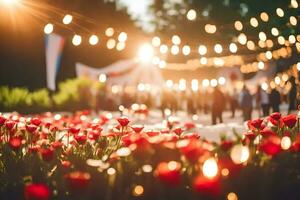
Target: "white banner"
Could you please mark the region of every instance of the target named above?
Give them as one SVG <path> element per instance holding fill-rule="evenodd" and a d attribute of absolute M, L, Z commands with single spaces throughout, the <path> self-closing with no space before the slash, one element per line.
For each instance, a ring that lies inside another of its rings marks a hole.
<path fill-rule="evenodd" d="M 55 34 L 51 34 L 46 36 L 46 63 L 47 83 L 47 87 L 52 90 L 56 90 L 56 79 L 57 73 L 60 67 L 61 57 L 64 44 L 64 38 L 59 35 Z"/>

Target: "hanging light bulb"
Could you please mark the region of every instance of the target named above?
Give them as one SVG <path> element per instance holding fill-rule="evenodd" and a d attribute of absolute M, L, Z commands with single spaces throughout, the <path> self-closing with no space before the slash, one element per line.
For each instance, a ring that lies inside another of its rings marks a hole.
<path fill-rule="evenodd" d="M 254 27 L 258 27 L 258 20 L 254 17 L 253 16 L 250 20 L 250 25 Z"/>
<path fill-rule="evenodd" d="M 111 27 L 110 27 L 106 29 L 105 34 L 107 37 L 110 37 L 114 35 L 114 29 Z"/>
<path fill-rule="evenodd" d="M 173 45 L 171 48 L 171 54 L 176 55 L 179 53 L 179 47 L 177 45 Z"/>
<path fill-rule="evenodd" d="M 49 23 L 45 25 L 44 29 L 44 33 L 47 34 L 51 34 L 53 32 L 54 28 L 53 24 Z"/>
<path fill-rule="evenodd" d="M 91 35 L 89 39 L 89 43 L 92 45 L 96 45 L 97 44 L 99 40 L 97 36 L 95 35 Z"/>
<path fill-rule="evenodd" d="M 200 45 L 198 49 L 199 54 L 201 55 L 205 55 L 207 52 L 207 47 L 203 45 Z"/>
<path fill-rule="evenodd" d="M 231 43 L 229 46 L 229 48 L 230 52 L 235 53 L 237 52 L 237 45 L 235 43 Z"/>
<path fill-rule="evenodd" d="M 246 146 L 244 146 L 240 144 L 236 145 L 231 149 L 231 150 L 230 154 L 231 158 L 234 163 L 239 164 L 246 162 L 249 158 L 250 152 L 249 153 L 249 148 Z"/>
<path fill-rule="evenodd" d="M 186 45 L 184 45 L 182 49 L 182 53 L 186 56 L 189 55 L 191 50 L 190 51 L 190 46 Z"/>
<path fill-rule="evenodd" d="M 214 158 L 211 158 L 207 159 L 204 163 L 202 168 L 203 174 L 204 176 L 208 178 L 212 178 L 216 176 L 218 172 L 218 166 L 216 160 Z"/>
<path fill-rule="evenodd" d="M 168 46 L 164 44 L 163 43 L 160 47 L 160 51 L 162 54 L 166 54 L 168 51 Z"/>
<path fill-rule="evenodd" d="M 253 41 L 249 40 L 248 42 L 247 40 L 247 45 L 246 45 L 249 50 L 255 50 L 255 43 Z"/>
<path fill-rule="evenodd" d="M 201 65 L 205 65 L 209 62 L 208 61 L 206 57 L 201 57 L 200 59 L 200 63 Z"/>
<path fill-rule="evenodd" d="M 75 34 L 72 40 L 73 45 L 75 46 L 79 46 L 81 44 L 82 40 L 81 36 L 76 34 L 76 36 Z"/>
<path fill-rule="evenodd" d="M 191 21 L 195 20 L 197 16 L 197 14 L 195 10 L 194 9 L 190 9 L 187 13 L 187 19 Z"/>
<path fill-rule="evenodd" d="M 216 44 L 214 47 L 215 52 L 219 54 L 222 53 L 223 49 L 221 45 L 222 44 Z"/>
<path fill-rule="evenodd" d="M 115 40 L 111 38 L 111 39 L 108 40 L 106 44 L 108 49 L 113 49 L 115 47 L 116 43 L 116 41 Z"/>
<path fill-rule="evenodd" d="M 294 16 L 290 16 L 289 20 L 291 25 L 296 26 L 297 24 L 297 18 Z"/>
<path fill-rule="evenodd" d="M 266 58 L 269 60 L 273 59 L 272 58 L 272 52 L 271 51 L 267 51 L 265 54 Z"/>
<path fill-rule="evenodd" d="M 121 42 L 125 42 L 126 41 L 128 36 L 127 37 L 127 33 L 123 32 L 121 32 L 118 37 L 118 40 Z"/>
<path fill-rule="evenodd" d="M 173 44 L 178 45 L 181 43 L 181 40 L 179 36 L 178 35 L 174 35 L 173 34 L 172 39 Z"/>
<path fill-rule="evenodd" d="M 276 9 L 276 14 L 280 17 L 284 17 L 284 13 L 283 9 L 279 8 Z"/>
<path fill-rule="evenodd" d="M 264 68 L 264 62 L 260 61 L 258 63 L 258 69 L 263 70 Z"/>
<path fill-rule="evenodd" d="M 266 12 L 262 12 L 260 15 L 260 17 L 262 21 L 267 22 L 269 19 L 269 17 L 267 13 Z"/>
<path fill-rule="evenodd" d="M 243 25 L 241 21 L 235 21 L 234 26 L 236 30 L 241 31 L 243 29 Z"/>
<path fill-rule="evenodd" d="M 247 37 L 244 33 L 240 33 L 242 34 L 239 34 L 238 38 L 238 42 L 243 45 L 245 45 L 247 42 Z"/>
<path fill-rule="evenodd" d="M 278 36 L 279 34 L 279 32 L 277 28 L 273 27 L 271 30 L 272 35 L 274 36 Z"/>
<path fill-rule="evenodd" d="M 68 14 L 64 16 L 63 20 L 63 24 L 67 25 L 71 23 L 73 19 L 73 16 L 69 14 Z"/>
<path fill-rule="evenodd" d="M 156 47 L 160 46 L 161 42 L 160 38 L 156 36 L 155 37 L 154 36 L 152 40 L 152 44 L 155 48 Z"/>
<path fill-rule="evenodd" d="M 207 88 L 209 86 L 210 82 L 208 79 L 204 79 L 202 82 L 202 86 L 205 88 Z"/>
<path fill-rule="evenodd" d="M 296 8 L 294 9 L 298 8 L 298 4 L 297 0 L 291 0 L 291 4 L 292 8 Z"/>
<path fill-rule="evenodd" d="M 288 39 L 291 44 L 294 44 L 296 41 L 296 37 L 294 35 L 290 35 Z"/>
<path fill-rule="evenodd" d="M 267 39 L 267 37 L 265 33 L 263 32 L 259 32 L 259 39 L 263 41 L 266 41 Z"/>
<path fill-rule="evenodd" d="M 276 39 L 278 39 L 278 43 L 281 45 L 284 45 L 285 43 L 285 38 L 282 36 L 280 36 Z"/>

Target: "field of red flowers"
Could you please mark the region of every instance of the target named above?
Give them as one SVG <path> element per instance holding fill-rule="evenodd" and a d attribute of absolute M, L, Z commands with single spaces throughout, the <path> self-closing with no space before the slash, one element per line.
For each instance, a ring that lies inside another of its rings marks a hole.
<path fill-rule="evenodd" d="M 192 131 L 193 125 L 179 127 L 177 122 L 168 122 L 168 129 L 158 130 L 144 130 L 144 126 L 132 124 L 130 118 L 122 117 L 113 119 L 101 114 L 97 119 L 91 117 L 88 112 L 84 111 L 69 115 L 56 115 L 49 113 L 29 117 L 16 114 L 10 114 L 0 115 L 0 199 L 7 200 L 17 199 L 36 200 L 59 199 L 96 199 L 115 200 L 138 199 L 226 199 L 230 200 L 245 199 L 300 199 L 300 143 L 299 120 L 296 115 L 283 116 L 279 113 L 273 113 L 268 118 L 252 120 L 247 123 L 248 131 L 244 133 L 235 133 L 235 139 L 223 137 L 220 143 L 208 141 Z M 115 126 L 107 126 L 108 122 L 115 122 Z"/>

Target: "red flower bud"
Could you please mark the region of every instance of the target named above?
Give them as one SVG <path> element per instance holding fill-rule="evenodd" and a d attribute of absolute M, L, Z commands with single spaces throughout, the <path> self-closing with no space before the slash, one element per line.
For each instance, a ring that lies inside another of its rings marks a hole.
<path fill-rule="evenodd" d="M 273 156 L 278 154 L 281 150 L 281 139 L 277 136 L 269 136 L 271 137 L 264 138 L 259 147 L 260 149 L 261 150 L 267 154 Z"/>
<path fill-rule="evenodd" d="M 0 115 L 0 127 L 3 126 L 6 120 L 6 118 L 4 118 L 4 117 Z"/>
<path fill-rule="evenodd" d="M 182 134 L 183 130 L 179 127 L 180 128 L 175 128 L 173 131 L 175 134 L 180 136 Z"/>
<path fill-rule="evenodd" d="M 80 130 L 80 128 L 77 128 L 73 126 L 69 128 L 69 131 L 73 134 L 78 134 Z"/>
<path fill-rule="evenodd" d="M 249 129 L 251 130 L 256 129 L 261 129 L 262 128 L 262 124 L 263 120 L 261 119 L 256 119 L 254 120 L 249 120 L 247 124 Z"/>
<path fill-rule="evenodd" d="M 36 118 L 32 118 L 30 122 L 32 122 L 30 123 L 36 126 L 39 126 L 41 124 L 41 120 L 40 119 L 35 117 Z"/>
<path fill-rule="evenodd" d="M 17 150 L 21 147 L 22 143 L 22 139 L 19 137 L 11 137 L 9 141 L 9 143 L 10 147 L 14 150 Z"/>
<path fill-rule="evenodd" d="M 74 139 L 78 142 L 77 143 L 81 144 L 85 144 L 85 143 L 87 140 L 87 136 L 84 134 L 81 133 L 79 134 L 74 135 Z"/>
<path fill-rule="evenodd" d="M 43 160 L 48 162 L 52 160 L 54 157 L 54 150 L 52 148 L 48 148 L 46 149 L 42 148 L 40 149 L 39 150 L 40 154 Z"/>
<path fill-rule="evenodd" d="M 27 131 L 31 133 L 33 133 L 37 130 L 38 126 L 31 124 L 25 126 Z"/>
<path fill-rule="evenodd" d="M 133 126 L 131 127 L 135 133 L 140 133 L 144 128 L 145 127 L 141 126 L 135 125 L 137 126 Z"/>
<path fill-rule="evenodd" d="M 288 115 L 282 118 L 283 122 L 287 127 L 292 128 L 294 127 L 297 121 L 297 118 L 295 114 L 292 114 Z"/>
<path fill-rule="evenodd" d="M 130 121 L 129 120 L 127 117 L 121 117 L 117 119 L 117 120 L 122 127 L 124 127 L 128 125 Z"/>
<path fill-rule="evenodd" d="M 16 122 L 11 120 L 7 120 L 5 123 L 5 125 L 8 130 L 12 130 L 15 126 Z"/>
<path fill-rule="evenodd" d="M 278 112 L 274 112 L 276 113 L 272 113 L 269 117 L 269 121 L 274 125 L 277 126 L 278 122 L 281 118 L 281 114 Z"/>
<path fill-rule="evenodd" d="M 37 184 L 31 183 L 33 184 L 26 185 L 24 189 L 24 196 L 26 200 L 46 200 L 50 199 L 50 192 L 49 187 L 43 184 Z"/>

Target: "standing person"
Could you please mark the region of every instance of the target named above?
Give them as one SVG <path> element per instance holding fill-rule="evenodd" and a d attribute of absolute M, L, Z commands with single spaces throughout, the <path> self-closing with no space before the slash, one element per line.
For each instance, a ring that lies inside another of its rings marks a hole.
<path fill-rule="evenodd" d="M 228 93 L 228 97 L 230 105 L 230 109 L 232 113 L 231 118 L 234 118 L 235 116 L 235 112 L 238 106 L 238 96 L 236 92 L 236 91 L 235 89 L 231 95 L 229 94 Z"/>
<path fill-rule="evenodd" d="M 269 115 L 269 97 L 268 93 L 259 86 L 257 88 L 256 99 L 257 107 L 259 108 L 259 112 L 260 114 L 260 110 L 261 108 L 264 117 Z"/>
<path fill-rule="evenodd" d="M 244 86 L 241 92 L 239 102 L 240 102 L 240 106 L 243 112 L 243 120 L 246 121 L 250 120 L 252 116 L 253 102 L 252 103 L 253 99 L 252 96 L 246 86 Z"/>
<path fill-rule="evenodd" d="M 225 105 L 225 97 L 224 95 L 219 88 L 220 87 L 216 87 L 213 92 L 212 96 L 213 100 L 212 105 L 212 123 L 213 125 L 216 124 L 218 118 L 221 124 L 222 122 L 223 124 L 222 113 L 223 112 Z"/>
<path fill-rule="evenodd" d="M 272 112 L 279 112 L 279 106 L 281 102 L 281 96 L 279 92 L 276 88 L 274 88 L 271 90 L 270 97 L 270 105 L 272 109 Z"/>
<path fill-rule="evenodd" d="M 288 113 L 289 113 L 294 110 L 296 109 L 296 105 L 297 93 L 297 85 L 295 79 L 296 78 L 292 76 L 289 81 L 291 83 L 291 87 L 290 91 L 288 95 L 289 104 Z"/>

